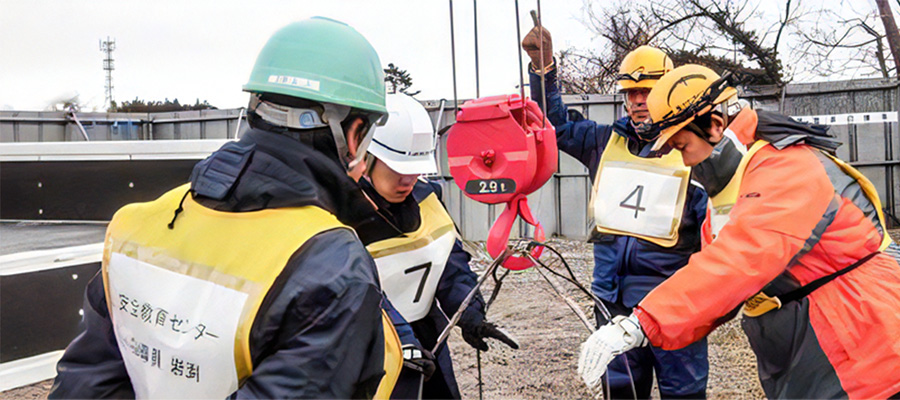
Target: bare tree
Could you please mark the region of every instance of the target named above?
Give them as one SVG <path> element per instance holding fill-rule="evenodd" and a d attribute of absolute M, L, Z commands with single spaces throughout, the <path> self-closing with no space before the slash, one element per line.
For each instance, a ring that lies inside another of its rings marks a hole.
<path fill-rule="evenodd" d="M 627 51 L 644 44 L 656 46 L 668 52 L 677 65 L 688 63 L 700 63 L 719 71 L 738 71 L 746 84 L 773 84 L 781 88 L 798 77 L 804 79 L 813 76 L 845 77 L 878 75 L 883 77 L 900 76 L 900 55 L 900 35 L 887 0 L 877 0 L 881 12 L 859 9 L 858 3 L 842 0 L 832 3 L 814 5 L 815 9 L 801 6 L 801 0 L 755 0 L 665 0 L 653 2 L 640 2 L 584 0 L 583 23 L 606 43 L 599 53 L 602 64 L 618 66 Z M 587 53 L 569 50 L 570 55 L 591 56 Z M 607 81 L 598 86 L 605 89 L 610 86 Z M 600 79 L 612 80 L 615 76 L 601 76 Z M 896 45 L 890 44 L 893 35 Z"/>
<path fill-rule="evenodd" d="M 613 75 L 615 71 L 609 68 L 596 53 L 590 52 L 586 53 L 570 48 L 557 52 L 558 73 L 557 77 L 561 94 L 574 94 L 605 93 L 613 90 Z"/>
<path fill-rule="evenodd" d="M 883 41 L 885 37 L 878 28 L 875 13 L 870 13 L 849 18 L 843 18 L 828 9 L 823 15 L 828 17 L 811 26 L 809 30 L 797 32 L 798 45 L 793 49 L 803 56 L 807 63 L 807 69 L 812 75 L 829 76 L 853 71 L 853 75 L 868 75 L 879 74 L 883 77 L 888 77 L 891 71 L 888 65 Z"/>
<path fill-rule="evenodd" d="M 606 45 L 599 50 L 579 51 L 572 48 L 559 52 L 557 57 L 560 62 L 560 79 L 562 88 L 571 94 L 584 93 L 613 92 L 617 84 L 616 79 L 621 61 L 628 52 L 639 46 L 647 43 L 647 39 L 650 33 L 644 25 L 636 22 L 643 17 L 642 10 L 630 10 L 622 7 L 610 10 L 603 10 L 603 16 L 593 14 L 593 10 L 588 9 L 588 22 L 593 24 L 591 28 L 596 33 L 606 39 Z M 608 21 L 608 24 L 599 24 L 598 21 Z"/>
<path fill-rule="evenodd" d="M 805 62 L 806 69 L 811 75 L 826 76 L 842 75 L 859 76 L 869 76 L 878 75 L 885 78 L 897 75 L 898 56 L 891 51 L 890 34 L 897 35 L 896 27 L 888 27 L 893 21 L 893 16 L 888 8 L 886 18 L 882 19 L 877 11 L 869 9 L 860 10 L 857 5 L 842 1 L 836 4 L 836 10 L 824 10 L 814 21 L 810 21 L 806 30 L 795 32 L 797 38 L 794 50 Z"/>
<path fill-rule="evenodd" d="M 880 16 L 886 33 L 886 37 L 895 63 L 895 71 L 898 76 L 900 76 L 900 35 L 888 2 L 885 0 L 875 0 L 877 5 Z"/>
<path fill-rule="evenodd" d="M 755 30 L 748 28 L 747 22 L 753 12 L 749 8 L 749 3 L 732 1 L 718 2 L 707 0 L 688 0 L 686 6 L 688 15 L 694 15 L 698 18 L 712 22 L 713 27 L 725 38 L 731 41 L 736 52 L 740 52 L 749 61 L 757 63 L 764 73 L 767 80 L 782 87 L 786 82 L 781 60 L 779 56 L 779 47 L 784 30 L 796 20 L 798 12 L 797 6 L 792 7 L 792 0 L 786 0 L 784 4 L 784 14 L 779 15 L 779 20 L 771 25 L 768 31 L 761 34 Z M 710 47 L 710 55 L 715 55 L 715 50 L 728 52 L 727 47 L 722 47 L 717 40 Z M 770 36 L 774 34 L 774 40 L 769 40 Z"/>
<path fill-rule="evenodd" d="M 891 11 L 887 0 L 876 0 L 880 10 L 859 10 L 858 2 L 844 0 L 827 4 L 815 4 L 816 9 L 801 6 L 801 0 L 781 0 L 776 3 L 770 0 L 666 0 L 647 2 L 584 0 L 582 23 L 604 42 L 597 51 L 588 52 L 570 49 L 557 53 L 560 64 L 561 83 L 573 92 L 596 89 L 609 92 L 615 87 L 616 70 L 627 52 L 647 43 L 665 50 L 677 64 L 697 63 L 709 66 L 716 71 L 737 71 L 747 84 L 772 84 L 780 88 L 797 78 L 804 79 L 814 76 L 842 77 L 867 76 L 900 76 L 900 32 L 896 29 L 895 13 Z"/>
<path fill-rule="evenodd" d="M 617 67 L 626 53 L 641 45 L 647 44 L 659 47 L 668 52 L 676 64 L 690 63 L 701 63 L 719 71 L 739 71 L 746 79 L 746 83 L 765 84 L 775 84 L 782 87 L 790 80 L 790 76 L 785 74 L 780 49 L 787 30 L 797 24 L 799 18 L 806 13 L 793 0 L 785 0 L 780 6 L 780 11 L 777 21 L 767 21 L 758 8 L 761 3 L 732 0 L 719 1 L 707 0 L 669 0 L 639 3 L 621 1 L 611 4 L 585 0 L 583 21 L 590 30 L 608 42 L 602 54 L 606 55 L 605 62 Z M 761 29 L 751 29 L 756 25 Z"/>

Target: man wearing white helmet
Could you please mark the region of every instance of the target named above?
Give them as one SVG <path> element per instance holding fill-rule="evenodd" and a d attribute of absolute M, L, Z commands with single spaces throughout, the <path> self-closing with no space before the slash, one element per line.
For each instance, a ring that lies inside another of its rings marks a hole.
<path fill-rule="evenodd" d="M 404 94 L 387 95 L 386 105 L 390 115 L 387 124 L 377 128 L 369 148 L 365 175 L 360 184 L 385 217 L 382 226 L 359 232 L 376 262 L 383 289 L 399 314 L 392 314 L 395 324 L 409 322 L 419 343 L 404 341 L 405 366 L 391 398 L 461 398 L 453 372 L 449 350 L 445 342 L 433 356 L 426 349 L 433 348 L 440 333 L 448 324 L 448 316 L 453 315 L 475 285 L 477 278 L 468 265 L 470 255 L 463 250 L 452 219 L 440 201 L 440 186 L 420 179 L 421 175 L 436 173 L 435 136 L 431 121 L 424 107 L 411 97 Z M 485 318 L 483 298 L 478 294 L 467 307 L 459 322 L 463 337 L 470 345 L 483 351 L 488 349 L 485 338 L 495 338 L 515 349 L 519 346 Z"/>

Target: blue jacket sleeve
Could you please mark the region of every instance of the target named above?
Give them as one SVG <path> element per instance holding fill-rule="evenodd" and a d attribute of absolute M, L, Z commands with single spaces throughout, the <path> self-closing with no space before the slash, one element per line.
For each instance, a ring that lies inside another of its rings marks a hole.
<path fill-rule="evenodd" d="M 557 78 L 555 70 L 545 74 L 546 100 L 546 107 L 545 114 L 556 130 L 557 144 L 559 149 L 579 160 L 583 165 L 589 169 L 591 178 L 595 175 L 602 154 L 612 132 L 612 125 L 599 124 L 591 120 L 578 118 L 571 118 L 566 106 L 562 101 Z M 541 104 L 541 76 L 529 70 L 531 93 L 531 98 Z"/>
<path fill-rule="evenodd" d="M 420 349 L 424 349 L 416 337 L 414 332 L 411 326 L 399 312 L 394 307 L 388 298 L 384 295 L 382 305 L 383 309 L 387 312 L 402 344 L 404 347 L 411 345 Z"/>
<path fill-rule="evenodd" d="M 102 274 L 98 272 L 89 283 L 85 291 L 84 314 L 85 330 L 68 346 L 57 366 L 57 374 L 48 397 L 52 399 L 63 398 L 134 398 L 134 392 L 115 338 L 105 296 Z"/>
<path fill-rule="evenodd" d="M 457 239 L 454 245 L 437 287 L 436 296 L 444 312 L 450 317 L 457 312 L 465 298 L 476 284 L 478 279 L 477 275 L 470 269 L 469 264 L 471 257 L 462 247 L 461 241 Z M 484 312 L 484 301 L 480 293 L 477 293 L 466 309 L 475 311 L 483 316 Z"/>
<path fill-rule="evenodd" d="M 703 222 L 706 218 L 709 197 L 708 194 L 702 186 L 698 184 L 696 186 L 693 181 L 689 184 L 693 187 L 693 191 L 690 194 L 689 200 L 691 203 L 691 209 L 692 215 L 688 217 L 693 217 L 698 227 L 697 229 L 699 232 L 699 226 L 702 226 Z M 699 243 L 695 251 L 700 251 Z"/>
<path fill-rule="evenodd" d="M 251 354 L 255 370 L 232 397 L 239 398 L 347 398 L 372 397 L 384 372 L 384 335 L 381 316 L 382 294 L 378 282 L 374 261 L 353 233 L 346 229 L 336 229 L 318 234 L 307 241 L 290 260 L 265 299 L 251 331 Z"/>

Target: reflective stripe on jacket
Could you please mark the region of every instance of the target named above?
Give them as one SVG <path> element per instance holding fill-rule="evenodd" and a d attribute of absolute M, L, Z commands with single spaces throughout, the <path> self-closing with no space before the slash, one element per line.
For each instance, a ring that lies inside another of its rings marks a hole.
<path fill-rule="evenodd" d="M 772 145 L 761 148 L 748 162 L 740 187 L 738 199 L 726 224 L 715 241 L 693 256 L 687 265 L 647 295 L 635 311 L 651 343 L 665 349 L 677 349 L 703 337 L 728 318 L 737 307 L 787 270 L 800 286 L 848 266 L 880 248 L 886 233 L 872 216 L 872 205 L 857 186 L 837 184 L 848 179 L 831 159 L 807 145 L 797 144 L 779 150 Z M 745 317 L 742 322 L 759 360 L 761 381 L 769 398 L 828 398 L 832 397 L 885 398 L 900 391 L 900 346 L 895 338 L 900 327 L 900 266 L 892 255 L 881 253 L 858 268 L 821 287 L 806 298 L 756 318 Z M 745 145 L 754 141 L 757 124 L 754 110 L 745 109 L 742 113 L 754 113 L 744 127 L 730 126 Z M 814 246 L 804 247 L 815 228 L 831 212 L 830 223 Z"/>

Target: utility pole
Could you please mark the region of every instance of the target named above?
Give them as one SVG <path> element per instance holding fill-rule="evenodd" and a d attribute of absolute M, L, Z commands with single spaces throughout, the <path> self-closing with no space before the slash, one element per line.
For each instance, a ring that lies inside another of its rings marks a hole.
<path fill-rule="evenodd" d="M 106 41 L 100 41 L 100 50 L 105 53 L 105 58 L 103 61 L 103 68 L 106 72 L 106 82 L 105 86 L 106 92 L 106 102 L 109 106 L 109 110 L 115 112 L 115 104 L 113 94 L 113 88 L 112 71 L 115 69 L 112 54 L 116 47 L 114 39 L 107 37 Z"/>
<path fill-rule="evenodd" d="M 889 4 L 887 0 L 875 0 L 886 33 L 887 41 L 895 63 L 895 75 L 900 78 L 900 35 Z"/>

